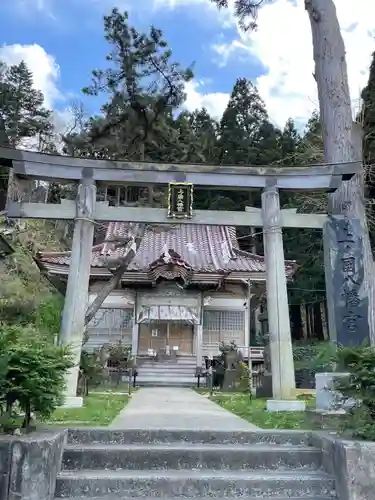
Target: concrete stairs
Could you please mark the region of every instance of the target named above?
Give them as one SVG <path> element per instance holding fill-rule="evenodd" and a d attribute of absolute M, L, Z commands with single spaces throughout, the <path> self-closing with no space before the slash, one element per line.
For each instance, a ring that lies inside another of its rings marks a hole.
<path fill-rule="evenodd" d="M 196 358 L 192 356 L 188 356 L 184 357 L 177 357 L 177 359 L 172 361 L 153 361 L 149 359 L 143 360 L 138 369 L 137 385 L 144 387 L 146 386 L 163 387 L 194 387 L 197 381 L 195 376 L 196 366 Z"/>
<path fill-rule="evenodd" d="M 200 498 L 215 497 L 234 500 L 240 497 L 250 500 L 263 499 L 292 500 L 329 500 L 336 499 L 334 479 L 322 469 L 322 450 L 312 447 L 308 433 L 288 431 L 262 431 L 252 432 L 136 430 L 81 429 L 69 431 L 68 444 L 64 452 L 62 470 L 58 477 L 56 487 L 56 498 L 100 500 L 138 499 L 152 497 L 161 497 L 169 500 L 185 498 Z"/>

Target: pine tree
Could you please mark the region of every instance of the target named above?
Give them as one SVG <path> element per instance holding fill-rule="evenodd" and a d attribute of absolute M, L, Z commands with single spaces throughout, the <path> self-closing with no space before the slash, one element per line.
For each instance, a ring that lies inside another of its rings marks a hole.
<path fill-rule="evenodd" d="M 109 64 L 106 69 L 92 71 L 92 84 L 83 90 L 85 94 L 96 96 L 105 92 L 109 98 L 102 108 L 102 116 L 92 119 L 82 134 L 66 138 L 67 148 L 96 156 L 106 156 L 112 158 L 153 159 L 155 150 L 161 142 L 168 144 L 170 137 L 168 124 L 171 112 L 181 105 L 185 97 L 185 83 L 191 79 L 193 75 L 190 68 L 184 69 L 177 63 L 171 60 L 172 53 L 163 37 L 162 31 L 152 26 L 148 33 L 141 33 L 129 25 L 128 15 L 115 8 L 104 20 L 105 38 L 110 45 L 110 51 L 106 58 Z"/>

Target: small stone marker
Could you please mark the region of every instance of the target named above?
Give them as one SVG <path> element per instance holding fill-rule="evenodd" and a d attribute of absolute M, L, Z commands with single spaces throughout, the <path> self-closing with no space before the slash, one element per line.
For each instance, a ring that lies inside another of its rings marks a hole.
<path fill-rule="evenodd" d="M 342 412 L 349 408 L 353 407 L 357 402 L 354 400 L 349 400 L 344 402 L 341 394 L 335 390 L 335 381 L 347 377 L 347 373 L 326 372 L 324 373 L 318 373 L 315 375 L 316 383 L 316 412 Z"/>

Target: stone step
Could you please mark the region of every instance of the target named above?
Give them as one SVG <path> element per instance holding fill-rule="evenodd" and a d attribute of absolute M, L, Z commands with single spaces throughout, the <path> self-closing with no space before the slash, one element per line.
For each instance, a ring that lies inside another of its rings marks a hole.
<path fill-rule="evenodd" d="M 179 364 L 171 363 L 159 363 L 155 363 L 143 364 L 139 365 L 139 369 L 157 369 L 176 370 L 195 369 L 196 365 L 195 363 L 190 364 L 184 363 Z"/>
<path fill-rule="evenodd" d="M 178 369 L 158 368 L 158 369 L 150 367 L 143 367 L 137 370 L 139 374 L 147 373 L 168 374 L 172 376 L 175 376 L 181 374 L 195 375 L 196 370 L 195 369 L 185 369 L 187 368 Z"/>
<path fill-rule="evenodd" d="M 185 444 L 189 443 L 196 444 L 220 444 L 229 445 L 233 444 L 254 445 L 274 445 L 297 446 L 310 446 L 312 439 L 308 432 L 285 430 L 234 431 L 180 430 L 151 430 L 137 429 L 121 430 L 101 428 L 79 428 L 77 429 L 69 429 L 68 434 L 68 444 L 165 444 L 174 443 Z"/>
<path fill-rule="evenodd" d="M 160 387 L 189 388 L 196 387 L 196 380 L 194 381 L 188 380 L 190 381 L 170 380 L 160 380 L 152 379 L 154 380 L 139 381 L 137 378 L 137 384 L 141 387 Z"/>
<path fill-rule="evenodd" d="M 159 374 L 151 375 L 140 373 L 136 380 L 137 382 L 144 381 L 148 382 L 152 382 L 156 380 L 163 382 L 163 381 L 168 382 L 168 381 L 172 382 L 175 381 L 195 383 L 196 382 L 196 378 L 191 376 L 181 375 Z"/>
<path fill-rule="evenodd" d="M 163 369 L 145 368 L 141 368 L 137 371 L 139 375 L 146 375 L 152 374 L 174 376 L 182 376 L 186 375 L 191 376 L 195 376 L 195 369 L 191 370 L 192 369 L 181 369 L 175 370 Z"/>
<path fill-rule="evenodd" d="M 176 381 L 185 382 L 189 382 L 195 384 L 197 381 L 196 377 L 192 374 L 176 374 L 170 375 L 172 374 L 159 373 L 155 374 L 141 373 L 136 377 L 136 382 L 143 381 L 141 380 L 148 381 L 153 381 L 158 380 L 168 382 L 168 381 L 172 382 Z"/>
<path fill-rule="evenodd" d="M 84 497 L 88 500 L 144 500 L 148 497 L 126 497 L 119 493 L 120 496 L 116 495 L 109 495 L 98 497 Z M 305 497 L 287 497 L 283 496 L 281 497 L 277 497 L 277 500 L 306 500 L 306 498 L 309 500 L 327 500 L 327 497 L 318 496 L 311 497 L 313 496 Z M 164 500 L 181 500 L 181 497 L 164 497 Z M 261 497 L 257 496 L 255 497 L 246 497 L 246 500 L 260 500 Z M 69 500 L 82 500 L 82 496 L 78 497 L 69 497 Z M 227 497 L 227 500 L 238 500 L 238 497 L 234 498 L 235 497 Z M 267 497 L 263 497 L 263 500 L 268 498 Z M 155 500 L 156 497 L 151 497 Z M 192 500 L 195 498 L 191 497 Z M 330 499 L 333 497 L 328 497 Z"/>
<path fill-rule="evenodd" d="M 86 445 L 70 445 L 64 450 L 63 461 L 63 470 L 87 469 L 94 470 L 117 470 L 121 469 L 138 470 L 201 469 L 226 470 L 257 470 L 262 469 L 283 471 L 292 469 L 296 470 L 305 469 L 318 470 L 322 465 L 322 451 L 312 447 L 306 447 L 250 445 L 229 445 L 193 444 L 179 443 L 181 444 L 147 445 L 110 445 L 106 444 Z"/>
<path fill-rule="evenodd" d="M 144 500 L 148 497 L 126 497 L 119 493 L 120 496 L 116 495 L 107 495 L 103 497 L 84 497 L 88 500 Z M 277 500 L 306 500 L 306 498 L 309 500 L 328 500 L 327 497 L 288 497 L 282 496 L 284 497 L 277 497 Z M 181 500 L 181 497 L 164 497 L 164 500 Z M 259 500 L 260 497 L 246 497 L 246 500 Z M 82 497 L 69 497 L 69 500 L 82 500 Z M 238 500 L 238 496 L 237 498 L 228 497 L 228 500 Z M 263 500 L 268 498 L 267 497 L 263 497 Z M 191 497 L 191 500 L 194 500 L 194 497 Z M 156 497 L 151 497 L 155 500 Z M 333 497 L 328 497 L 329 499 Z"/>
<path fill-rule="evenodd" d="M 156 363 L 154 364 L 147 364 L 141 365 L 137 368 L 140 370 L 155 370 L 176 371 L 184 371 L 186 370 L 195 371 L 196 367 L 195 363 L 191 365 L 183 364 L 177 364 L 179 365 L 171 364 L 160 364 Z"/>
<path fill-rule="evenodd" d="M 106 470 L 94 471 L 81 470 L 77 471 L 63 471 L 57 477 L 55 497 L 59 498 L 79 496 L 85 498 L 94 496 L 101 497 L 111 494 L 120 498 L 127 497 L 145 497 L 149 496 L 168 497 L 174 496 L 183 497 L 245 497 L 253 496 L 263 498 L 297 497 L 309 498 L 319 496 L 325 499 L 335 499 L 334 480 L 329 476 L 322 473 L 304 471 L 300 473 L 292 472 L 278 473 L 274 471 L 251 472 L 247 471 L 224 471 L 206 470 L 202 471 L 190 470 L 146 471 L 110 471 Z"/>
<path fill-rule="evenodd" d="M 142 364 L 150 363 L 169 364 L 194 364 L 196 363 L 196 359 L 195 355 L 190 357 L 178 357 L 175 359 L 166 360 L 162 360 L 160 359 L 156 361 L 149 358 L 139 359 L 139 362 Z"/>
<path fill-rule="evenodd" d="M 176 364 L 178 365 L 172 364 L 160 364 L 156 363 L 154 364 L 144 364 L 139 366 L 139 370 L 154 370 L 175 371 L 195 371 L 196 367 L 195 363 L 191 365 L 183 364 Z"/>

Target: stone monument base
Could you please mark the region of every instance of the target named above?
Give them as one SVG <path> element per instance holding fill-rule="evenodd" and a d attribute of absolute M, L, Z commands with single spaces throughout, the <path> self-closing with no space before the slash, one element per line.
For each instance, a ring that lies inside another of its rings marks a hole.
<path fill-rule="evenodd" d="M 265 373 L 261 378 L 261 384 L 260 386 L 256 388 L 256 397 L 261 398 L 272 398 L 273 395 L 272 390 L 272 374 Z"/>
<path fill-rule="evenodd" d="M 63 405 L 60 407 L 65 408 L 81 408 L 83 405 L 83 398 L 78 396 L 74 397 L 73 396 L 69 397 L 65 397 Z"/>
<path fill-rule="evenodd" d="M 346 410 L 356 406 L 357 402 L 353 399 L 345 400 L 342 395 L 335 388 L 335 384 L 344 378 L 348 377 L 349 373 L 328 372 L 323 373 L 316 373 L 315 377 L 316 381 L 316 410 L 322 412 L 339 410 L 343 409 Z"/>
<path fill-rule="evenodd" d="M 271 399 L 267 401 L 267 411 L 274 412 L 288 411 L 289 412 L 302 412 L 306 410 L 306 406 L 304 401 L 300 400 L 277 400 Z"/>

